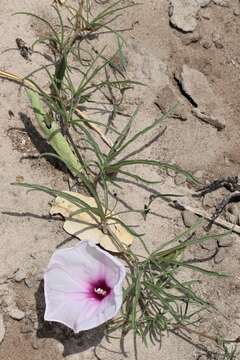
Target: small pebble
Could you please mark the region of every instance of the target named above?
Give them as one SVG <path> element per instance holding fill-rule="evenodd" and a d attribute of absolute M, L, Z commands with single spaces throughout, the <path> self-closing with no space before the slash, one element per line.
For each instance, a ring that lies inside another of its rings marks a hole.
<path fill-rule="evenodd" d="M 204 171 L 202 170 L 197 170 L 193 173 L 194 177 L 195 177 L 200 181 L 203 179 L 204 175 Z"/>
<path fill-rule="evenodd" d="M 211 48 L 212 44 L 211 42 L 206 40 L 206 41 L 201 42 L 202 47 L 206 49 L 207 49 Z"/>
<path fill-rule="evenodd" d="M 208 360 L 208 356 L 204 354 L 202 354 L 198 356 L 197 359 L 198 360 Z"/>
<path fill-rule="evenodd" d="M 201 38 L 201 35 L 199 31 L 196 31 L 196 32 L 188 34 L 183 34 L 185 35 L 182 39 L 182 43 L 187 46 L 193 43 L 194 43 L 198 42 Z"/>
<path fill-rule="evenodd" d="M 25 285 L 29 288 L 32 288 L 33 286 L 33 280 L 29 278 L 28 278 L 24 279 L 24 281 Z"/>
<path fill-rule="evenodd" d="M 218 252 L 214 258 L 214 260 L 215 264 L 219 264 L 220 263 L 224 260 L 225 256 L 225 249 L 222 247 L 220 247 Z"/>
<path fill-rule="evenodd" d="M 218 245 L 216 240 L 215 239 L 211 239 L 207 241 L 200 244 L 202 248 L 210 251 L 215 251 Z"/>
<path fill-rule="evenodd" d="M 233 224 L 237 224 L 238 222 L 238 215 L 233 214 L 229 212 L 226 212 L 225 215 L 226 220 L 231 223 Z"/>
<path fill-rule="evenodd" d="M 21 329 L 21 333 L 25 333 L 24 334 L 33 332 L 33 324 L 31 320 L 27 318 L 26 318 L 23 323 Z"/>
<path fill-rule="evenodd" d="M 26 272 L 24 270 L 20 269 L 16 272 L 15 276 L 15 280 L 16 282 L 20 282 L 24 280 L 26 277 Z"/>
<path fill-rule="evenodd" d="M 186 181 L 186 176 L 184 174 L 178 173 L 174 179 L 175 184 L 178 185 L 184 184 Z"/>
<path fill-rule="evenodd" d="M 197 1 L 201 7 L 206 7 L 210 4 L 211 0 L 197 0 Z"/>
<path fill-rule="evenodd" d="M 220 239 L 218 239 L 219 248 L 220 247 L 229 247 L 233 245 L 234 240 L 230 237 L 226 237 L 228 236 L 224 237 Z"/>
<path fill-rule="evenodd" d="M 1 344 L 4 338 L 6 330 L 5 327 L 4 323 L 3 316 L 4 315 L 0 314 L 0 344 Z"/>
<path fill-rule="evenodd" d="M 171 177 L 175 177 L 176 176 L 176 172 L 173 170 L 169 168 L 169 169 L 166 170 L 167 174 Z"/>
<path fill-rule="evenodd" d="M 234 9 L 233 14 L 236 16 L 240 16 L 240 9 L 238 8 L 236 9 Z"/>
<path fill-rule="evenodd" d="M 198 219 L 198 217 L 193 213 L 187 210 L 183 210 L 185 211 L 182 211 L 182 218 L 185 226 L 187 227 L 191 227 L 196 224 L 196 223 Z"/>
<path fill-rule="evenodd" d="M 40 341 L 35 337 L 33 337 L 31 341 L 31 345 L 33 349 L 38 350 L 40 346 Z"/>
<path fill-rule="evenodd" d="M 9 308 L 14 306 L 15 302 L 15 298 L 14 293 L 10 291 L 11 292 L 6 293 L 3 297 L 3 306 L 5 307 L 9 307 Z"/>
<path fill-rule="evenodd" d="M 7 311 L 10 317 L 15 320 L 22 320 L 25 316 L 25 312 L 24 312 L 17 308 L 15 308 L 11 307 L 13 308 L 8 308 Z"/>
<path fill-rule="evenodd" d="M 228 212 L 229 212 L 234 215 L 237 216 L 239 215 L 240 211 L 239 204 L 231 204 L 228 208 Z"/>
<path fill-rule="evenodd" d="M 222 49 L 224 47 L 222 43 L 222 39 L 220 35 L 217 33 L 213 33 L 212 36 L 212 40 L 214 44 L 217 49 Z"/>
<path fill-rule="evenodd" d="M 229 0 L 213 0 L 214 4 L 224 7 L 229 7 Z"/>

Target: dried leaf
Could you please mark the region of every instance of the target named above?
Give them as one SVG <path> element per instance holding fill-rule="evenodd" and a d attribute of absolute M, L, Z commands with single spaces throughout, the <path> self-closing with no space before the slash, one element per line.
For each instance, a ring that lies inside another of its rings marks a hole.
<path fill-rule="evenodd" d="M 113 241 L 110 236 L 104 233 L 98 226 L 96 222 L 93 217 L 86 212 L 82 212 L 74 215 L 75 212 L 80 210 L 80 208 L 69 201 L 59 196 L 55 199 L 50 212 L 51 215 L 61 214 L 65 219 L 64 225 L 63 227 L 66 232 L 77 237 L 81 240 L 90 240 L 95 241 L 96 244 L 99 244 L 105 249 L 112 252 L 119 252 Z M 130 246 L 133 240 L 133 236 L 119 223 L 114 223 L 110 218 L 108 225 L 113 234 L 117 237 L 124 247 Z M 94 198 L 77 193 L 73 192 L 65 192 L 78 198 L 86 203 L 92 207 L 96 207 L 96 203 Z M 96 215 L 95 217 L 99 219 Z"/>

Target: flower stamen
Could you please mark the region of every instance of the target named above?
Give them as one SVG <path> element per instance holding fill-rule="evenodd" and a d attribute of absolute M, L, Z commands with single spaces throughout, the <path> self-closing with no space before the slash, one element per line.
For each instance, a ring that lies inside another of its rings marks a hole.
<path fill-rule="evenodd" d="M 95 287 L 94 292 L 99 295 L 106 296 L 107 292 L 107 291 L 99 287 L 100 288 L 96 288 Z"/>

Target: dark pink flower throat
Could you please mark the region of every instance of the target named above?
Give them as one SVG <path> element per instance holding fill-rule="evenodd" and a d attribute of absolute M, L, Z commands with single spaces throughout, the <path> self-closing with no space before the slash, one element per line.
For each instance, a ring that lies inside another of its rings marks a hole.
<path fill-rule="evenodd" d="M 91 284 L 91 288 L 90 293 L 91 297 L 99 301 L 103 300 L 106 296 L 108 296 L 111 291 L 111 288 L 109 287 L 104 279 L 99 279 L 99 280 Z"/>

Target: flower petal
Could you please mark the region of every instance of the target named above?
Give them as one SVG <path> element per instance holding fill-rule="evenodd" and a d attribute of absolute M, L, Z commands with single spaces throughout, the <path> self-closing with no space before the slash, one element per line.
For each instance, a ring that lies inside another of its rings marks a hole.
<path fill-rule="evenodd" d="M 46 305 L 45 320 L 52 321 L 56 321 L 64 324 L 71 328 L 76 332 L 93 328 L 105 322 L 115 316 L 122 304 L 122 282 L 125 276 L 125 267 L 120 261 L 108 253 L 102 250 L 93 243 L 84 241 L 72 248 L 57 250 L 52 257 L 44 277 L 44 282 Z M 92 290 L 91 285 L 99 281 L 99 279 L 104 280 L 111 290 L 104 298 L 100 300 L 95 298 L 90 295 Z"/>

